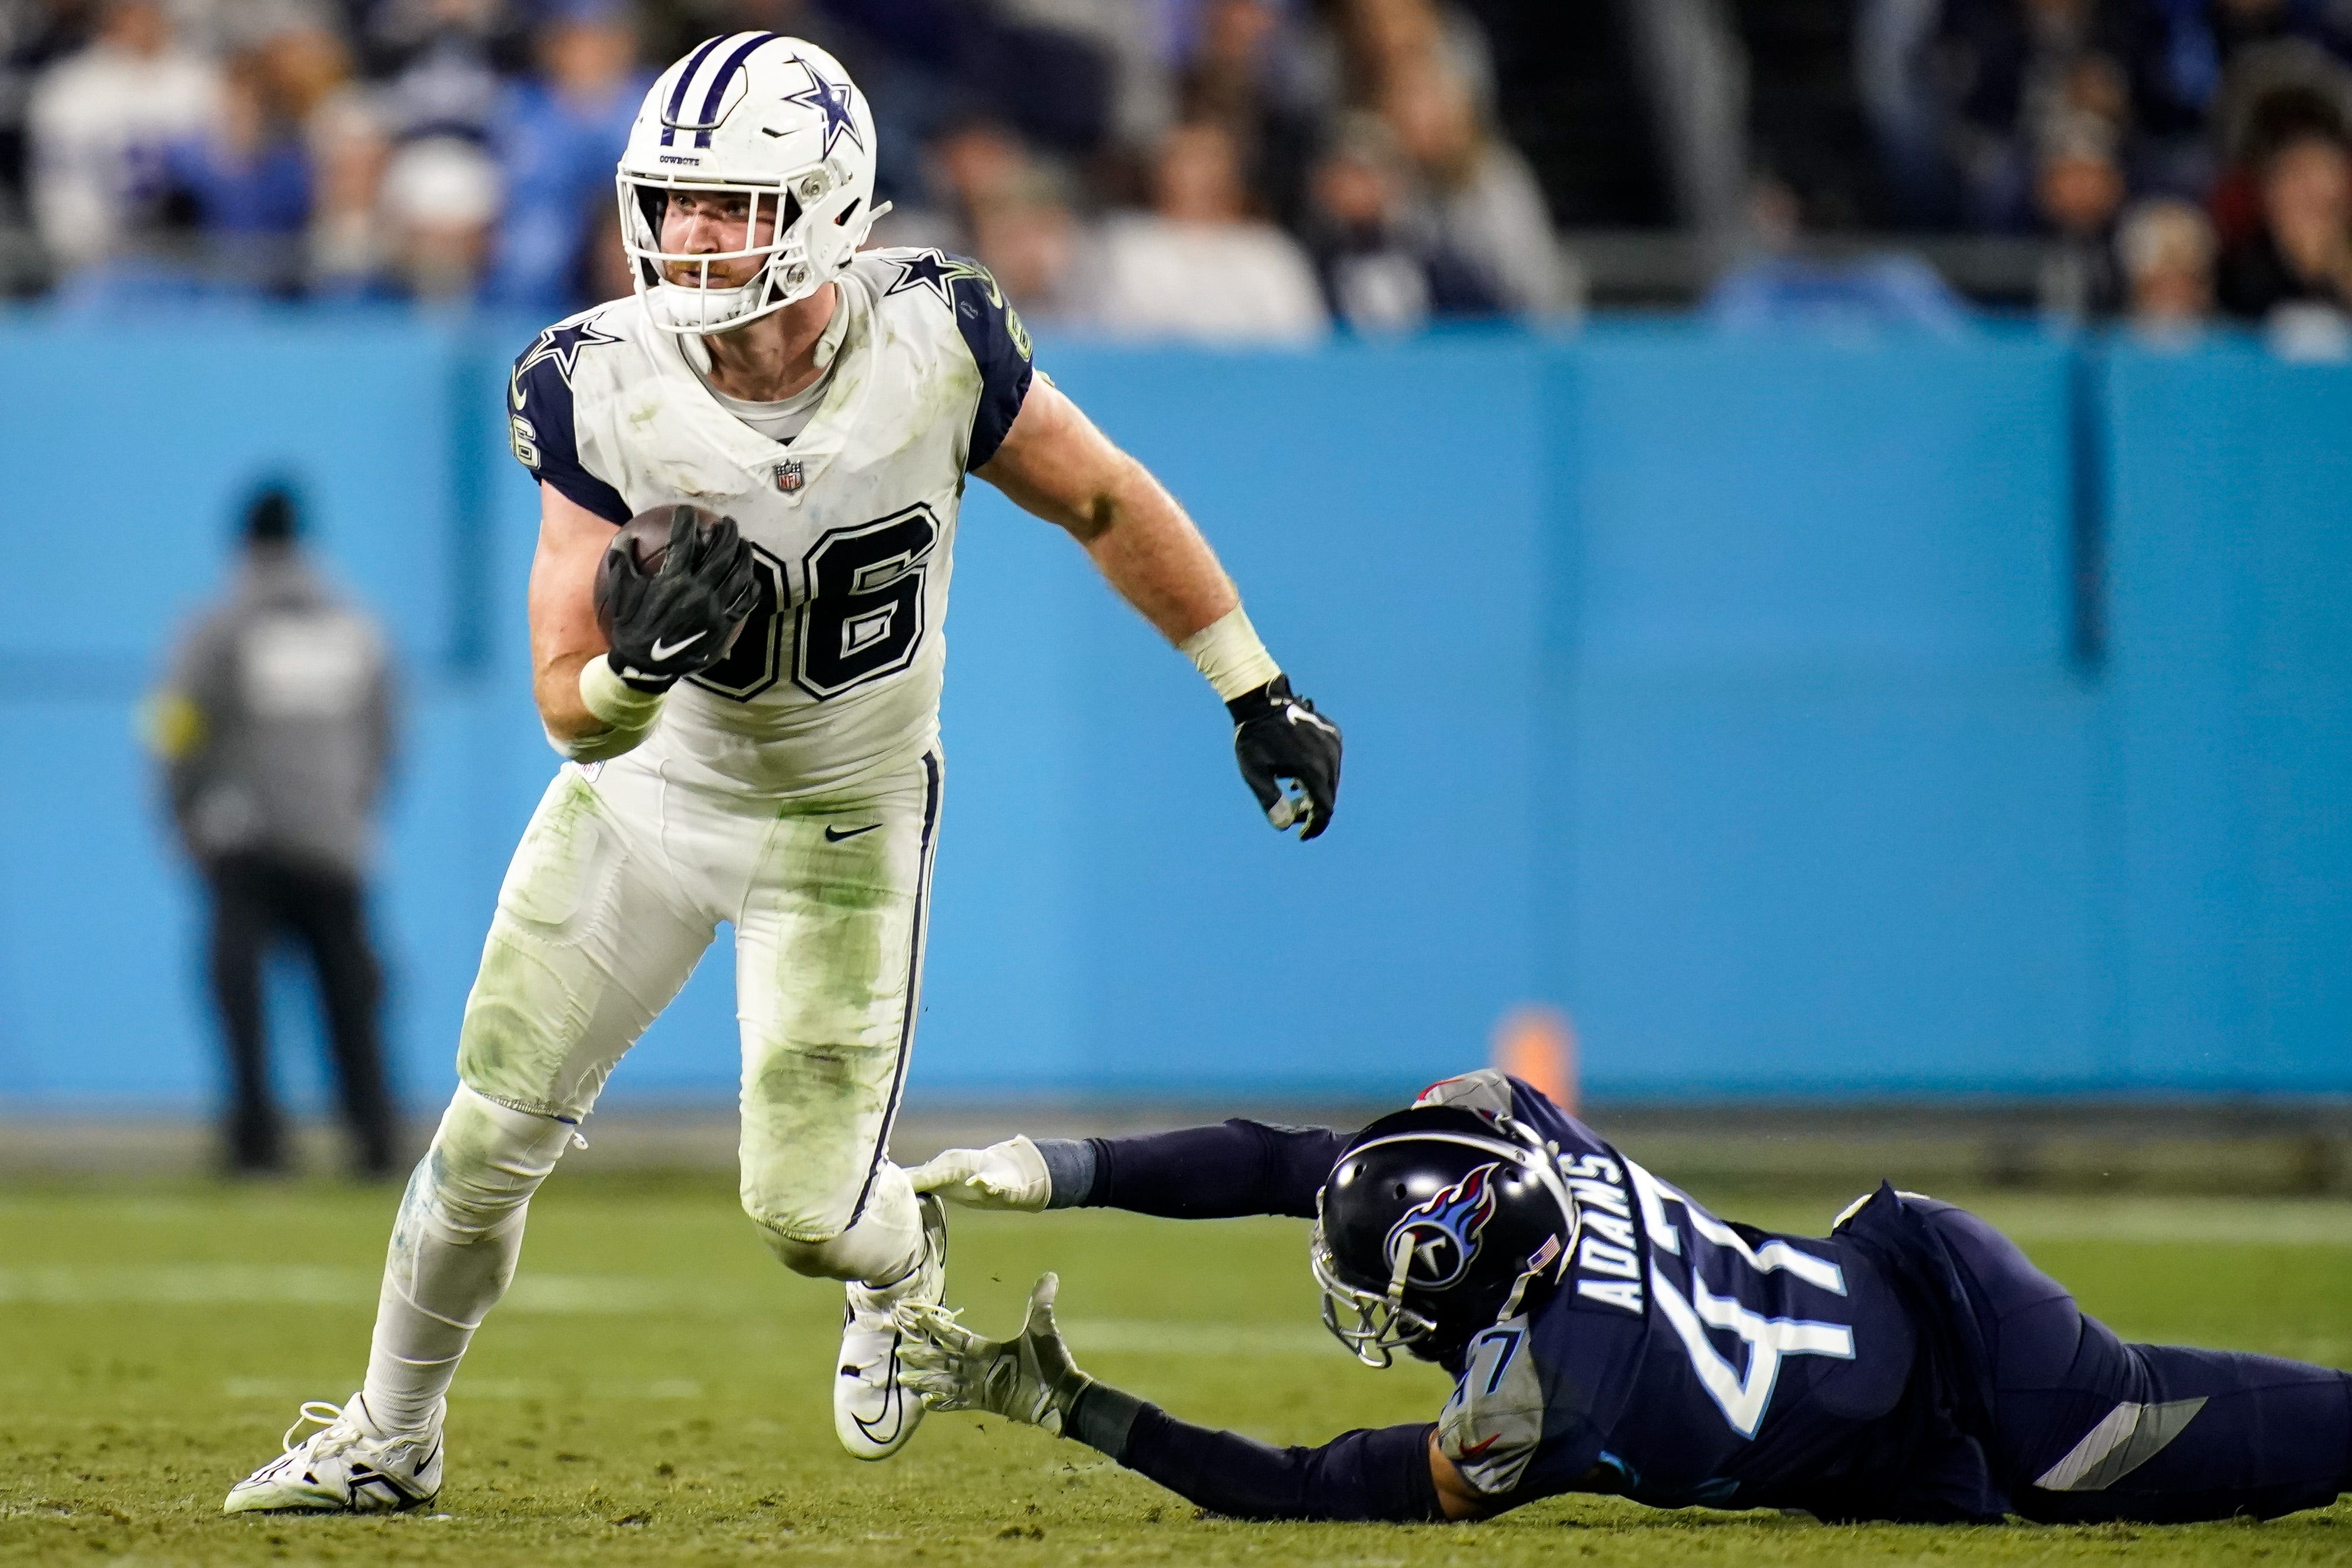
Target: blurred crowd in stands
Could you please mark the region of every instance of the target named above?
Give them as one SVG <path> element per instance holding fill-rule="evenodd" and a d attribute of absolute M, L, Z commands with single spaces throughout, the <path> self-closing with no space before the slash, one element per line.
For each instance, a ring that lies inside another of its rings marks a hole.
<path fill-rule="evenodd" d="M 215 295 L 478 303 L 552 314 L 629 290 L 613 211 L 613 164 L 656 67 L 709 34 L 758 27 L 808 37 L 833 51 L 863 85 L 878 122 L 881 195 L 898 204 L 875 243 L 933 245 L 981 256 L 1034 318 L 1118 333 L 1276 340 L 1313 339 L 1339 322 L 1372 332 L 1408 329 L 1438 317 L 1550 316 L 1574 306 L 1574 285 L 1529 165 L 1494 129 L 1492 59 L 1477 26 L 1428 0 L 688 0 L 671 12 L 610 0 L 0 0 L 9 80 L 0 101 L 0 206 L 22 215 L 60 300 L 106 305 Z"/>
<path fill-rule="evenodd" d="M 2352 0 L 1863 0 L 1854 51 L 1859 95 L 1876 141 L 1896 224 L 2048 235 L 2041 302 L 2051 314 L 2081 318 L 2128 313 L 2148 323 L 2197 321 L 2217 308 L 2244 319 L 2305 317 L 2309 330 L 2339 332 L 2352 297 Z"/>
<path fill-rule="evenodd" d="M 710 34 L 753 27 L 805 36 L 835 53 L 863 85 L 880 126 L 881 244 L 929 244 L 980 256 L 1039 321 L 1118 334 L 1294 341 L 1338 329 L 1391 333 L 1448 319 L 1571 317 L 1585 299 L 1580 230 L 1669 227 L 1696 237 L 1723 273 L 1711 306 L 1730 319 L 1865 294 L 1899 317 L 1932 319 L 1969 309 L 1929 267 L 1885 256 L 1832 262 L 1823 233 L 2001 236 L 2039 249 L 2031 291 L 2049 316 L 2188 325 L 2221 314 L 2352 335 L 2352 0 L 0 0 L 0 287 L 89 305 L 214 296 L 478 304 L 550 314 L 628 289 L 612 210 L 612 164 L 653 70 Z"/>

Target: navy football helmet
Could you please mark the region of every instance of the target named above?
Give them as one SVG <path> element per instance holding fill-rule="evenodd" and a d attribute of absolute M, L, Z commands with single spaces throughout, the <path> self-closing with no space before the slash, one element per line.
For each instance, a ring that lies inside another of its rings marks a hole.
<path fill-rule="evenodd" d="M 1532 1132 L 1513 1120 L 1452 1106 L 1416 1106 L 1382 1118 L 1360 1132 L 1343 1151 L 1318 1197 L 1318 1217 L 1309 1247 L 1327 1327 L 1365 1364 L 1384 1368 L 1399 1347 L 1422 1359 L 1444 1362 L 1499 1319 L 1540 1306 L 1565 1273 L 1577 1239 L 1578 1210 L 1550 1152 Z"/>

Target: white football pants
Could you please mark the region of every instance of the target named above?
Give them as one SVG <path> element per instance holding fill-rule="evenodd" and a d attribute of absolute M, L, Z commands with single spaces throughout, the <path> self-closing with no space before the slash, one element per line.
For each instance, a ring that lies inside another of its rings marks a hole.
<path fill-rule="evenodd" d="M 410 1184 L 392 1240 L 366 1392 L 373 1418 L 392 1430 L 428 1425 L 473 1330 L 511 1279 L 528 1203 L 620 1059 L 688 978 L 722 920 L 735 926 L 741 1055 L 740 1196 L 746 1211 L 782 1261 L 803 1274 L 887 1284 L 919 1260 L 920 1224 L 911 1186 L 884 1153 L 903 1086 L 919 1003 L 926 907 L 943 778 L 936 752 L 851 793 L 788 801 L 713 794 L 667 780 L 660 762 L 634 753 L 600 767 L 564 766 L 546 792 L 510 863 L 464 1018 L 457 1060 L 461 1086 Z"/>

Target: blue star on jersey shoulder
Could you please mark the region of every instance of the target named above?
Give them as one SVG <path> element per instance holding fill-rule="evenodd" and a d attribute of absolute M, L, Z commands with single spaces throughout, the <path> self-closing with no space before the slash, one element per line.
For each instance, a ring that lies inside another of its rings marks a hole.
<path fill-rule="evenodd" d="M 908 256 L 890 258 L 900 272 L 886 290 L 885 298 L 919 287 L 927 288 L 952 309 L 954 303 L 950 286 L 959 279 L 969 279 L 983 286 L 993 302 L 1002 298 L 993 277 L 977 264 L 948 256 L 933 247 L 916 251 Z"/>
<path fill-rule="evenodd" d="M 531 348 L 515 364 L 510 383 L 511 399 L 516 409 L 523 407 L 523 380 L 541 363 L 553 362 L 565 387 L 571 387 L 580 352 L 587 347 L 620 343 L 621 338 L 603 330 L 593 319 L 571 323 L 562 323 L 544 329 Z"/>
<path fill-rule="evenodd" d="M 814 110 L 825 118 L 823 156 L 829 157 L 837 141 L 845 135 L 862 149 L 863 143 L 852 113 L 849 84 L 826 78 L 804 59 L 800 61 L 811 78 L 810 86 L 800 93 L 787 95 L 784 100 Z"/>

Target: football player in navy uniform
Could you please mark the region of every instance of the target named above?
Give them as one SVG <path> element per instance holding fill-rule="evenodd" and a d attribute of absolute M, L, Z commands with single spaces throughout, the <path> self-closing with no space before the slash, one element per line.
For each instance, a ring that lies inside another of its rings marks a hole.
<path fill-rule="evenodd" d="M 1252 1520 L 1475 1520 L 1563 1491 L 1610 1492 L 1658 1507 L 1784 1508 L 1835 1521 L 2162 1522 L 2279 1514 L 2328 1504 L 2352 1487 L 2352 1373 L 2254 1354 L 2123 1343 L 1990 1226 L 1958 1207 L 1885 1187 L 1847 1209 L 1826 1239 L 1784 1236 L 1724 1221 L 1612 1147 L 1527 1084 L 1485 1070 L 1444 1083 L 1354 1135 L 1240 1122 L 1147 1136 L 1008 1143 L 946 1153 L 912 1173 L 916 1186 L 969 1205 L 1013 1209 L 1096 1205 L 1188 1219 L 1265 1214 L 1315 1219 L 1310 1251 L 1328 1326 L 1364 1362 L 1385 1366 L 1398 1350 L 1442 1364 L 1458 1382 L 1436 1422 L 1349 1432 L 1320 1447 L 1281 1448 L 1191 1425 L 1080 1372 L 1053 1321 L 1054 1275 L 1040 1280 L 1022 1330 L 1002 1342 L 981 1337 L 943 1307 L 908 1304 L 907 1383 L 938 1408 L 985 1409 L 1087 1443 L 1214 1513 Z"/>
<path fill-rule="evenodd" d="M 635 291 L 548 328 L 514 364 L 506 409 L 515 455 L 539 484 L 541 528 L 529 590 L 535 698 L 560 768 L 510 863 L 458 1038 L 459 1086 L 395 1219 L 364 1388 L 343 1406 L 306 1406 L 285 1452 L 231 1490 L 229 1511 L 394 1511 L 429 1503 L 441 1486 L 445 1397 L 473 1333 L 513 1276 L 528 1207 L 622 1056 L 685 982 L 723 922 L 733 926 L 743 1052 L 740 1200 L 764 1242 L 796 1273 L 845 1282 L 848 1308 L 832 1396 L 836 1435 L 860 1458 L 895 1453 L 923 1411 L 897 1383 L 895 1306 L 940 1299 L 944 1221 L 886 1155 L 918 1018 L 928 889 L 944 781 L 937 729 L 951 553 L 968 475 L 1071 533 L 1118 591 L 1193 661 L 1229 709 L 1244 777 L 1276 827 L 1316 838 L 1330 822 L 1339 773 L 1339 732 L 1289 688 L 1208 546 L 1171 496 L 1039 373 L 1021 321 L 985 268 L 931 249 L 859 249 L 874 219 L 875 122 L 839 62 L 805 41 L 754 31 L 709 40 L 665 70 L 646 99 L 617 166 L 618 211 Z M 620 525 L 660 508 L 673 519 L 668 548 L 652 571 L 632 552 L 600 612 L 593 588 Z"/>

